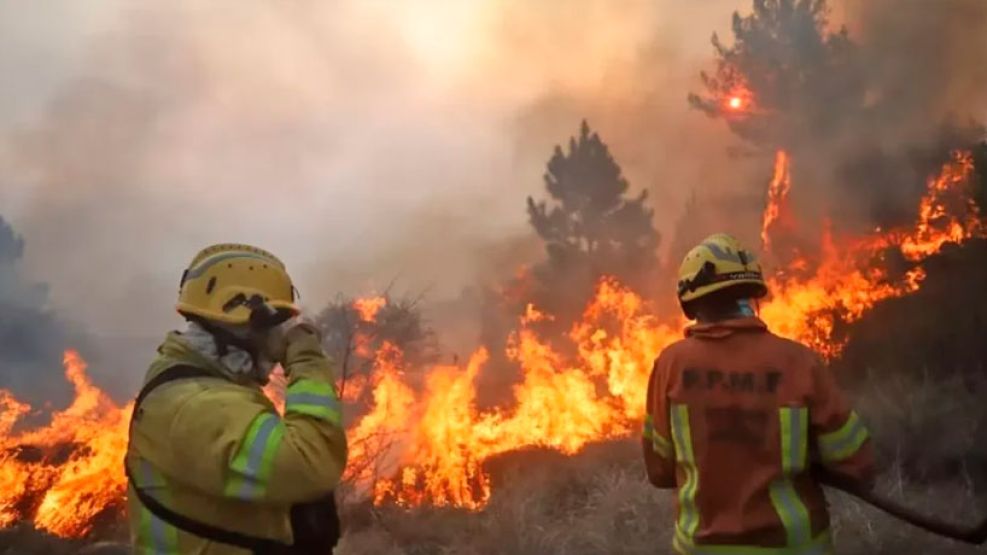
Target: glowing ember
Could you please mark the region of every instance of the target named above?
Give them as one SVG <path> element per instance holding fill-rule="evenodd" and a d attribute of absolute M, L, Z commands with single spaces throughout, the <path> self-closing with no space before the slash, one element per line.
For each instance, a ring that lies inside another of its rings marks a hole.
<path fill-rule="evenodd" d="M 743 84 L 737 82 L 730 93 L 721 99 L 723 109 L 728 117 L 730 112 L 741 115 L 749 111 L 754 99 L 752 91 Z"/>

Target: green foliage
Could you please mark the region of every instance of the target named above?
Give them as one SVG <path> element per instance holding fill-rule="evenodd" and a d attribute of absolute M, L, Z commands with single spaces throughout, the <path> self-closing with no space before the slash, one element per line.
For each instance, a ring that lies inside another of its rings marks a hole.
<path fill-rule="evenodd" d="M 629 185 L 605 143 L 584 121 L 581 126 L 579 136 L 571 138 L 566 152 L 558 145 L 547 165 L 544 181 L 550 200 L 537 201 L 529 196 L 527 208 L 530 223 L 546 246 L 547 260 L 535 268 L 534 275 L 537 281 L 535 299 L 541 306 L 557 314 L 571 309 L 574 299 L 584 300 L 598 278 L 604 274 L 614 275 L 629 285 L 639 285 L 649 280 L 656 265 L 656 251 L 660 238 L 652 223 L 653 211 L 647 207 L 647 190 L 634 197 L 628 197 Z"/>

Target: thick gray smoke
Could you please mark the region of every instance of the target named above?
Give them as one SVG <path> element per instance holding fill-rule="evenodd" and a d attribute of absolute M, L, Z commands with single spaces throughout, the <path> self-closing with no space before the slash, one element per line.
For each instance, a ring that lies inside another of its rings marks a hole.
<path fill-rule="evenodd" d="M 20 263 L 24 254 L 25 242 L 4 219 L 0 216 L 0 389 L 12 389 L 27 394 L 32 398 L 43 396 L 50 399 L 64 396 L 65 388 L 60 377 L 62 350 L 68 342 L 68 332 L 50 311 L 47 304 L 48 289 L 45 284 L 29 282 L 20 272 Z"/>

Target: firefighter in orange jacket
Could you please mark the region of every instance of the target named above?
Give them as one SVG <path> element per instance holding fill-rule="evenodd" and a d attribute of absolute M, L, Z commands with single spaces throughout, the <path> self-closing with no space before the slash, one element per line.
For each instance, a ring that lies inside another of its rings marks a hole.
<path fill-rule="evenodd" d="M 868 484 L 873 478 L 873 455 L 867 430 L 855 412 L 851 411 L 830 374 L 808 347 L 773 335 L 756 315 L 753 301 L 768 294 L 762 272 L 753 255 L 727 234 L 712 235 L 688 253 L 679 270 L 678 295 L 685 314 L 698 322 L 686 330 L 686 337 L 665 349 L 656 361 L 649 382 L 643 443 L 648 477 L 657 488 L 678 488 L 678 514 L 672 547 L 681 555 L 826 555 L 832 552 L 825 496 L 811 471 L 814 464 L 822 464 L 830 471 Z"/>

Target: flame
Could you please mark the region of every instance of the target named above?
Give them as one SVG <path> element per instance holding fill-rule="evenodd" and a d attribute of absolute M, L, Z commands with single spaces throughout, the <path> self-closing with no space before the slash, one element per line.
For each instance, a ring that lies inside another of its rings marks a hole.
<path fill-rule="evenodd" d="M 266 397 L 271 400 L 279 414 L 284 414 L 285 402 L 285 394 L 287 386 L 287 378 L 282 367 L 278 364 L 269 377 L 268 383 L 263 386 L 262 390 Z"/>
<path fill-rule="evenodd" d="M 643 368 L 649 369 L 654 357 L 662 348 L 680 337 L 680 330 L 686 322 L 683 317 L 671 325 L 660 323 L 657 318 L 644 304 L 643 299 L 624 288 L 614 278 L 606 278 L 600 282 L 596 295 L 586 309 L 582 318 L 572 329 L 570 336 L 577 345 L 581 359 L 585 362 L 592 376 L 605 376 L 610 394 L 621 399 L 626 417 L 634 419 L 643 417 L 648 374 L 639 370 Z M 608 332 L 606 323 L 609 319 L 610 328 L 616 327 L 617 333 Z"/>
<path fill-rule="evenodd" d="M 969 193 L 969 180 L 974 170 L 973 155 L 969 152 L 954 152 L 950 161 L 943 169 L 940 175 L 929 180 L 926 195 L 922 198 L 919 209 L 919 222 L 911 233 L 902 237 L 900 245 L 902 254 L 911 261 L 919 260 L 939 252 L 946 243 L 958 243 L 970 238 L 984 235 L 984 224 L 975 200 Z"/>
<path fill-rule="evenodd" d="M 649 302 L 611 276 L 601 279 L 579 318 L 562 337 L 552 341 L 538 331 L 559 324 L 555 317 L 526 302 L 507 343 L 505 357 L 521 371 L 509 399 L 493 407 L 481 408 L 477 403 L 478 377 L 491 362 L 487 349 L 477 348 L 466 363 L 413 369 L 395 344 L 383 342 L 375 348 L 368 340 L 355 346 L 373 363 L 370 374 L 356 377 L 345 393 L 350 450 L 345 479 L 378 504 L 449 506 L 478 511 L 488 503 L 494 489 L 484 464 L 497 455 L 533 447 L 548 448 L 574 455 L 591 442 L 626 436 L 640 427 L 651 364 L 661 350 L 680 337 L 684 319 L 659 313 Z M 761 316 L 777 334 L 804 342 L 825 357 L 838 356 L 847 342 L 839 327 L 862 317 L 879 301 L 916 292 L 926 276 L 920 263 L 950 243 L 985 235 L 985 224 L 969 191 L 973 165 L 971 154 L 957 151 L 937 175 L 930 177 L 913 225 L 853 238 L 839 234 L 828 221 L 820 231 L 818 251 L 811 256 L 800 255 L 766 276 L 772 295 L 761 307 Z M 75 401 L 44 427 L 17 431 L 32 408 L 0 389 L 0 528 L 25 519 L 60 536 L 80 536 L 91 532 L 98 516 L 121 504 L 126 488 L 120 464 L 126 445 L 126 428 L 132 406 L 117 406 L 88 380 L 82 360 L 70 350 L 65 357 L 66 376 L 76 389 Z M 778 151 L 761 228 L 765 249 L 770 250 L 775 236 L 788 230 L 785 220 L 791 184 L 789 156 Z M 380 296 L 354 302 L 363 324 L 372 321 L 387 302 Z M 283 378 L 275 375 L 267 391 L 276 398 L 283 389 Z M 887 261 L 894 257 L 910 262 L 905 271 L 893 271 Z"/>
<path fill-rule="evenodd" d="M 775 158 L 773 176 L 769 184 L 767 195 L 767 203 L 762 217 L 761 234 L 762 248 L 764 252 L 770 254 L 772 250 L 771 235 L 783 214 L 787 209 L 787 200 L 791 185 L 791 179 L 788 154 L 783 150 L 777 150 Z"/>
<path fill-rule="evenodd" d="M 847 340 L 833 337 L 838 324 L 854 322 L 879 301 L 916 292 L 926 275 L 921 266 L 915 266 L 900 276 L 892 276 L 883 263 L 888 250 L 896 250 L 907 260 L 918 262 L 939 252 L 945 244 L 985 235 L 984 223 L 970 191 L 970 179 L 974 170 L 972 154 L 968 152 L 954 152 L 939 174 L 928 179 L 926 192 L 920 201 L 917 222 L 911 227 L 885 231 L 876 230 L 872 236 L 853 239 L 835 238 L 828 223 L 824 228 L 819 262 L 813 272 L 780 272 L 767 280 L 773 297 L 762 307 L 761 315 L 776 333 L 806 343 L 829 359 L 839 355 Z M 802 269 L 810 265 L 804 260 L 800 260 Z"/>
<path fill-rule="evenodd" d="M 21 520 L 32 520 L 35 526 L 58 536 L 69 537 L 83 536 L 91 531 L 96 517 L 107 511 L 120 508 L 126 489 L 126 482 L 121 463 L 126 450 L 127 432 L 132 405 L 118 406 L 102 391 L 93 385 L 86 374 L 86 364 L 76 351 L 66 351 L 64 358 L 65 376 L 74 387 L 75 397 L 69 408 L 53 414 L 47 426 L 17 432 L 14 427 L 30 410 L 29 406 L 16 400 L 9 392 L 0 391 L 0 427 L 4 433 L 0 439 L 0 527 Z"/>
<path fill-rule="evenodd" d="M 639 425 L 650 364 L 660 350 L 681 335 L 672 326 L 660 324 L 643 299 L 611 277 L 600 281 L 594 297 L 569 335 L 577 347 L 577 355 L 570 361 L 529 326 L 551 318 L 529 304 L 509 340 L 506 355 L 521 368 L 524 377 L 514 388 L 511 402 L 485 411 L 476 407 L 476 378 L 489 358 L 485 348 L 475 351 L 465 366 L 437 366 L 428 371 L 423 390 L 419 395 L 400 371 L 400 356 L 392 345 L 380 368 L 382 379 L 375 385 L 373 406 L 351 431 L 350 476 L 365 483 L 370 479 L 375 502 L 412 506 L 423 504 L 481 509 L 491 496 L 490 478 L 483 470 L 483 462 L 502 453 L 532 447 L 549 447 L 571 455 L 591 442 L 625 435 Z M 380 447 L 381 437 L 387 437 L 388 451 L 382 456 L 378 451 L 376 460 L 387 462 L 374 464 L 365 445 Z M 367 469 L 391 471 L 371 477 Z"/>
<path fill-rule="evenodd" d="M 374 322 L 379 312 L 387 303 L 387 299 L 382 296 L 360 298 L 353 301 L 353 306 L 362 322 Z"/>

